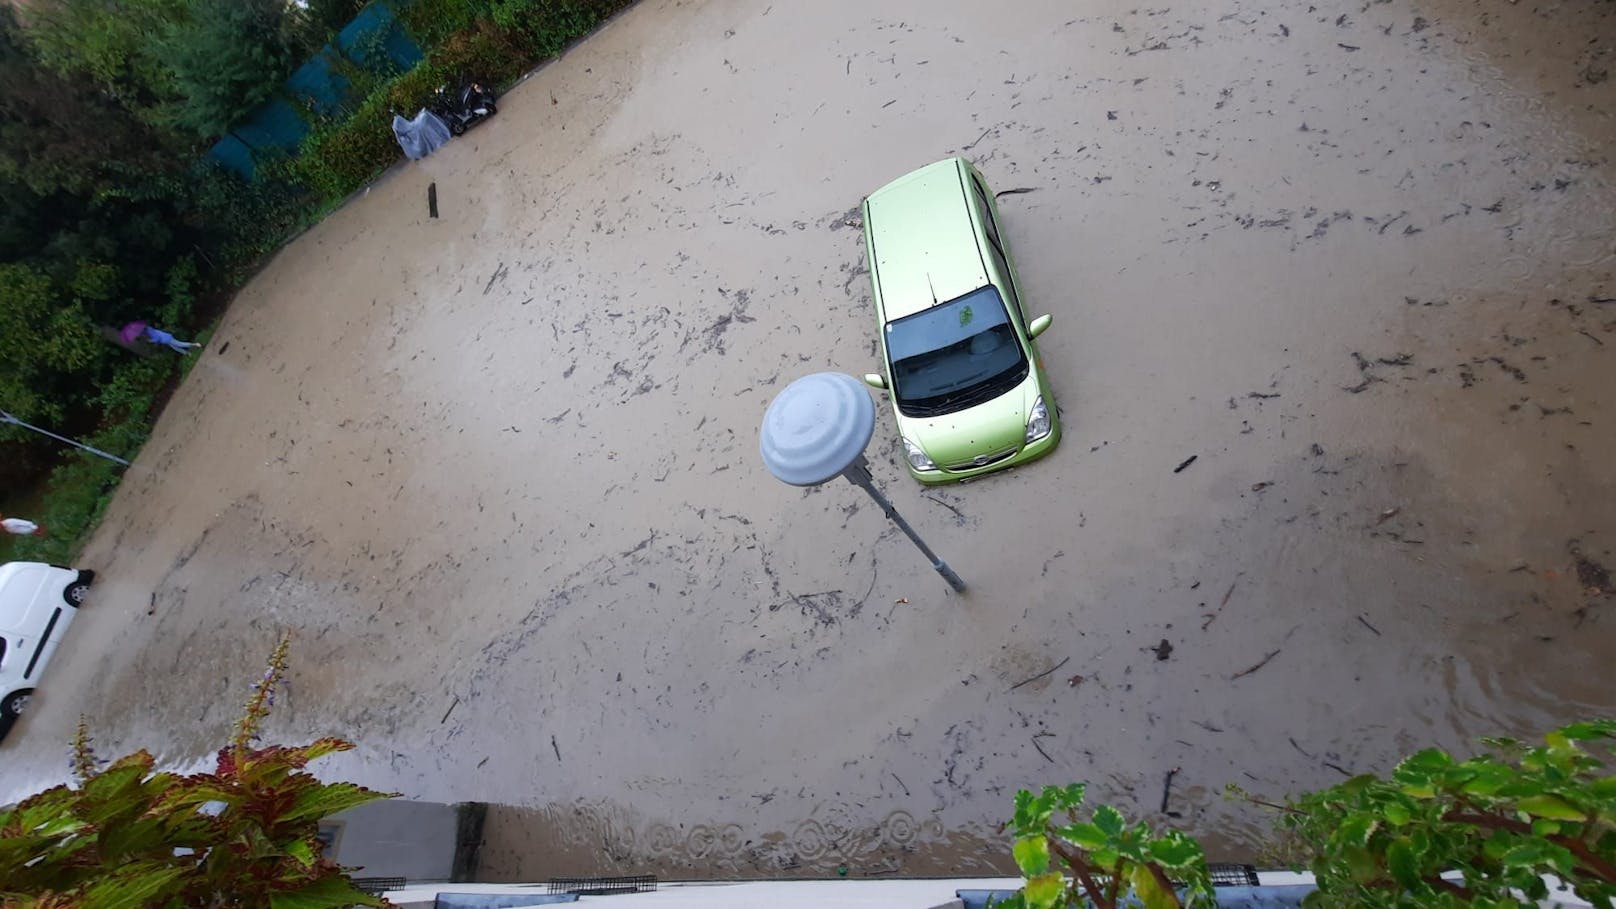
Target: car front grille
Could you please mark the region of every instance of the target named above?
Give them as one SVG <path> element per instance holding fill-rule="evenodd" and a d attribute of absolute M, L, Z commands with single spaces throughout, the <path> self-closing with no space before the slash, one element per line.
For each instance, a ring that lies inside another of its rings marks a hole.
<path fill-rule="evenodd" d="M 944 469 L 951 472 L 966 472 L 979 469 L 1002 461 L 1015 455 L 1020 449 L 1014 447 L 1001 452 L 985 455 L 981 455 L 971 460 L 948 465 Z"/>

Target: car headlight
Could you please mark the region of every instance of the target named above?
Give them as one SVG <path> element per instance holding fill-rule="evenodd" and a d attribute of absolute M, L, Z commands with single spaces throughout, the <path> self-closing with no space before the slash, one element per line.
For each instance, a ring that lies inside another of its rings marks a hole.
<path fill-rule="evenodd" d="M 1030 411 L 1025 432 L 1025 443 L 1030 444 L 1048 436 L 1051 431 L 1051 422 L 1047 408 L 1041 396 L 1035 400 L 1035 402 Z"/>
<path fill-rule="evenodd" d="M 907 460 L 914 469 L 924 471 L 936 469 L 936 465 L 921 448 L 906 438 L 902 438 Z"/>

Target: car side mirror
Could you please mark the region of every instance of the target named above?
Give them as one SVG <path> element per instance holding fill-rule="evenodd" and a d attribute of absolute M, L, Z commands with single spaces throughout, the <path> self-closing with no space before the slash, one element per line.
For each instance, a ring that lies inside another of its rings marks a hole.
<path fill-rule="evenodd" d="M 1028 334 L 1029 338 L 1036 338 L 1047 330 L 1053 324 L 1053 315 L 1046 314 L 1034 319 L 1028 326 Z"/>
<path fill-rule="evenodd" d="M 888 387 L 885 378 L 879 374 L 870 373 L 863 376 L 864 382 L 874 388 L 884 390 Z"/>

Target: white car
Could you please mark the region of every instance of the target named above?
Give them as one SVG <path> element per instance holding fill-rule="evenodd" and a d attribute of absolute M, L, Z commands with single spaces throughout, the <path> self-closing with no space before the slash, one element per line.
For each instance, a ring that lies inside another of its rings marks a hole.
<path fill-rule="evenodd" d="M 0 732 L 11 725 L 25 709 L 38 680 L 84 601 L 94 578 L 94 572 L 31 562 L 11 562 L 0 566 Z"/>

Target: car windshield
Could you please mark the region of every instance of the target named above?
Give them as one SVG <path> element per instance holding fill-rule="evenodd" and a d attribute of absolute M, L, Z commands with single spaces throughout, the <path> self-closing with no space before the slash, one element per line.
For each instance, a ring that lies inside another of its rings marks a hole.
<path fill-rule="evenodd" d="M 1026 377 L 1027 363 L 1001 296 L 993 285 L 988 285 L 950 301 L 894 321 L 886 326 L 886 346 L 892 368 L 893 392 L 900 412 L 908 416 L 927 417 L 950 413 L 980 403 L 1017 385 Z"/>

